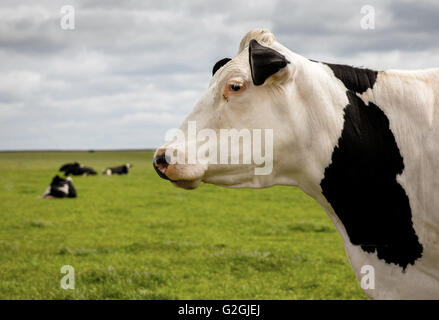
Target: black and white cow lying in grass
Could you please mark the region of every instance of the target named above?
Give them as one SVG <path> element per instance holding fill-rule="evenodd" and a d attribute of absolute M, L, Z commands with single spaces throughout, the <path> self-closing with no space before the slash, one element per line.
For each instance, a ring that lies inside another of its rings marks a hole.
<path fill-rule="evenodd" d="M 65 180 L 57 175 L 52 179 L 52 182 L 43 195 L 43 198 L 76 198 L 77 194 L 72 182 L 72 179 L 68 176 Z"/>
<path fill-rule="evenodd" d="M 237 56 L 232 59 L 223 59 L 215 65 L 214 74 L 207 91 L 181 126 L 182 131 L 188 131 L 189 121 L 196 121 L 198 131 L 209 127 L 219 132 L 221 128 L 273 128 L 273 171 L 267 175 L 254 175 L 259 163 L 229 165 L 197 161 L 191 164 L 175 162 L 169 164 L 168 156 L 192 143 L 201 145 L 204 141 L 168 142 L 156 151 L 154 165 L 160 176 L 171 181 L 174 185 L 190 189 L 196 188 L 201 181 L 227 187 L 245 187 L 258 188 L 280 185 L 297 186 L 320 203 L 334 223 L 341 236 L 354 271 L 361 282 L 367 270 L 374 270 L 374 287 L 363 286 L 366 294 L 373 298 L 418 299 L 439 299 L 439 69 L 409 71 L 399 70 L 378 71 L 313 61 L 294 53 L 279 43 L 269 31 L 259 29 L 251 31 L 242 39 Z"/>
<path fill-rule="evenodd" d="M 110 168 L 105 169 L 102 173 L 102 174 L 107 175 L 113 175 L 117 174 L 120 175 L 124 175 L 128 174 L 129 170 L 132 166 L 132 165 L 128 163 L 126 164 L 121 166 Z"/>
<path fill-rule="evenodd" d="M 97 173 L 94 169 L 87 167 L 86 167 L 82 165 L 77 162 L 72 163 L 64 164 L 59 170 L 59 171 L 64 172 L 65 176 L 73 175 L 76 176 L 82 175 L 86 176 L 91 175 L 96 175 Z"/>

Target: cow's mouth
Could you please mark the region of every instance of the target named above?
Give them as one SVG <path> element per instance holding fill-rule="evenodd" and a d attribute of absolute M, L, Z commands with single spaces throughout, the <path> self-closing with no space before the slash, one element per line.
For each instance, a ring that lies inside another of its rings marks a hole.
<path fill-rule="evenodd" d="M 191 190 L 197 188 L 199 185 L 201 181 L 200 179 L 196 180 L 185 180 L 171 181 L 174 186 L 182 188 L 187 190 Z"/>
<path fill-rule="evenodd" d="M 178 179 L 172 179 L 166 175 L 165 170 L 160 170 L 155 164 L 154 167 L 156 171 L 160 177 L 171 182 L 174 186 L 189 190 L 190 190 L 194 189 L 198 187 L 201 181 L 201 179 L 190 180 Z"/>

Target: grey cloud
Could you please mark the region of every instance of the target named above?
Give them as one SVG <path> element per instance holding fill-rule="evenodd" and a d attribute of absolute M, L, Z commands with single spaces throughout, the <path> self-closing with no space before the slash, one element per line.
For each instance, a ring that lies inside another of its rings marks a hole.
<path fill-rule="evenodd" d="M 47 0 L 3 0 L 0 6 L 0 149 L 67 148 L 135 148 L 154 147 L 162 143 L 166 130 L 179 125 L 207 87 L 212 66 L 218 59 L 235 56 L 241 37 L 254 27 L 264 27 L 272 30 L 280 42 L 299 54 L 319 60 L 367 66 L 377 68 L 421 68 L 439 65 L 439 46 L 436 34 L 438 27 L 438 5 L 432 1 L 366 1 L 376 9 L 376 29 L 364 31 L 359 27 L 361 3 L 345 0 L 327 2 L 315 1 L 187 1 L 144 1 L 138 0 L 68 1 L 76 10 L 76 29 L 72 31 L 60 30 L 61 3 Z"/>

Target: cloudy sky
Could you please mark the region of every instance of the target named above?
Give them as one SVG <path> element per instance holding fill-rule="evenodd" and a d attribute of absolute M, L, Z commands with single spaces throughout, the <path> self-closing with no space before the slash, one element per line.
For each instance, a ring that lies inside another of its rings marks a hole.
<path fill-rule="evenodd" d="M 85 1 L 2 0 L 0 4 L 0 150 L 45 149 L 87 149 L 152 148 L 161 144 L 168 129 L 177 127 L 207 87 L 213 64 L 221 58 L 234 56 L 243 35 L 252 28 L 261 27 L 270 29 L 279 41 L 295 52 L 312 59 L 370 67 L 376 69 L 400 68 L 411 69 L 439 67 L 439 5 L 437 1 L 355 1 L 349 0 L 327 1 L 227 1 L 208 1 L 204 0 L 174 1 L 115 0 Z M 75 30 L 64 30 L 60 27 L 61 9 L 65 5 L 72 5 L 75 10 Z M 375 29 L 363 30 L 360 24 L 363 15 L 360 8 L 365 5 L 372 5 L 375 10 Z"/>

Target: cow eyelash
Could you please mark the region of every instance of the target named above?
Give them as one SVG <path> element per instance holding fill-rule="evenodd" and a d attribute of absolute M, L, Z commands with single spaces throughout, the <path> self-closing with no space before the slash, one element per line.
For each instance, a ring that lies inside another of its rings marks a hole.
<path fill-rule="evenodd" d="M 231 90 L 235 92 L 236 92 L 242 89 L 243 85 L 241 84 L 235 83 L 231 83 L 233 84 L 229 84 L 230 91 Z"/>

